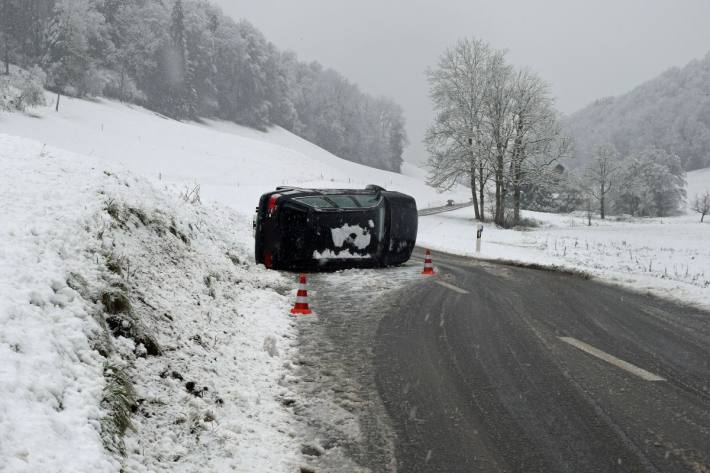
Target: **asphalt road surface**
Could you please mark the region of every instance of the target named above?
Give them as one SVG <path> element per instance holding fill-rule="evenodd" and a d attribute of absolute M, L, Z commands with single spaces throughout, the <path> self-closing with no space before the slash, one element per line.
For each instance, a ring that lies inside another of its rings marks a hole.
<path fill-rule="evenodd" d="M 378 322 L 373 359 L 376 385 L 393 425 L 398 472 L 542 472 L 579 473 L 602 472 L 710 472 L 710 314 L 571 275 L 485 263 L 436 253 L 433 260 L 439 275 L 412 283 Z"/>

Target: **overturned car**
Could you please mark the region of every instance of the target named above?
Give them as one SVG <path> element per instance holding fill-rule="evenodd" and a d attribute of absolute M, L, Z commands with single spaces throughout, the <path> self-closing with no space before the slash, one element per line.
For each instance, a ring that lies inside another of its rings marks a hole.
<path fill-rule="evenodd" d="M 254 219 L 255 255 L 257 263 L 263 264 L 268 268 L 293 270 L 327 268 L 385 266 L 401 264 L 409 260 L 415 244 L 418 224 L 416 202 L 412 197 L 398 192 L 389 191 L 377 186 L 371 185 L 359 190 L 337 189 L 306 189 L 282 187 L 261 196 Z"/>

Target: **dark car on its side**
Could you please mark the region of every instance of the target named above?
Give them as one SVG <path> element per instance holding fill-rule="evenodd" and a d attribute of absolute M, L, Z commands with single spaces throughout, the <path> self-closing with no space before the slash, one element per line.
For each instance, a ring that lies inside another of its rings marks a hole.
<path fill-rule="evenodd" d="M 417 229 L 417 209 L 415 200 L 410 196 L 371 185 L 363 189 L 304 189 L 289 187 L 280 187 L 261 196 L 254 220 L 255 252 L 256 263 L 264 264 L 267 268 L 293 270 L 353 267 L 370 267 L 396 265 L 406 262 L 410 257 L 416 241 Z"/>

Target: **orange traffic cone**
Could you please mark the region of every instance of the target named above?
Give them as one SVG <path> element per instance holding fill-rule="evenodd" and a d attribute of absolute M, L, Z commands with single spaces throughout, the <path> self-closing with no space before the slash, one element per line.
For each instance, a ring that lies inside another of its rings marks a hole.
<path fill-rule="evenodd" d="M 432 265 L 431 252 L 427 248 L 425 255 L 424 268 L 421 274 L 426 275 L 433 275 L 436 273 L 435 272 Z"/>
<path fill-rule="evenodd" d="M 294 315 L 306 315 L 313 314 L 309 307 L 308 300 L 308 295 L 306 285 L 306 278 L 305 274 L 301 273 L 299 283 L 299 288 L 297 293 L 297 297 L 295 305 L 291 310 L 290 313 Z"/>

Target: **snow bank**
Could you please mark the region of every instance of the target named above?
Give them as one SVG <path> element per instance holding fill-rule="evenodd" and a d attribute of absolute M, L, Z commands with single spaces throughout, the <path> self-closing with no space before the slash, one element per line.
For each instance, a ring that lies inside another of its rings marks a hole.
<path fill-rule="evenodd" d="M 291 471 L 299 457 L 293 446 L 290 415 L 277 400 L 286 391 L 280 384 L 295 331 L 286 315 L 290 282 L 249 262 L 250 238 L 248 219 L 222 207 L 189 204 L 180 199 L 176 188 L 161 190 L 121 169 L 24 139 L 0 135 L 0 198 L 3 204 L 0 214 L 0 327 L 0 463 L 13 472 Z M 105 429 L 112 405 L 106 375 L 108 366 L 124 371 L 136 394 L 131 401 L 133 426 L 118 443 Z"/>
<path fill-rule="evenodd" d="M 84 229 L 100 206 L 91 180 L 99 180 L 100 172 L 88 168 L 81 161 L 58 158 L 36 143 L 0 135 L 0 162 L 3 171 L 0 175 L 0 283 L 0 401 L 0 463 L 13 473 L 46 471 L 61 472 L 118 472 L 118 463 L 105 455 L 99 432 L 99 424 L 102 414 L 100 407 L 103 387 L 103 358 L 90 346 L 89 335 L 100 330 L 98 323 L 91 317 L 92 305 L 66 284 L 68 274 L 73 271 L 96 277 L 96 267 L 84 252 L 97 246 Z"/>

